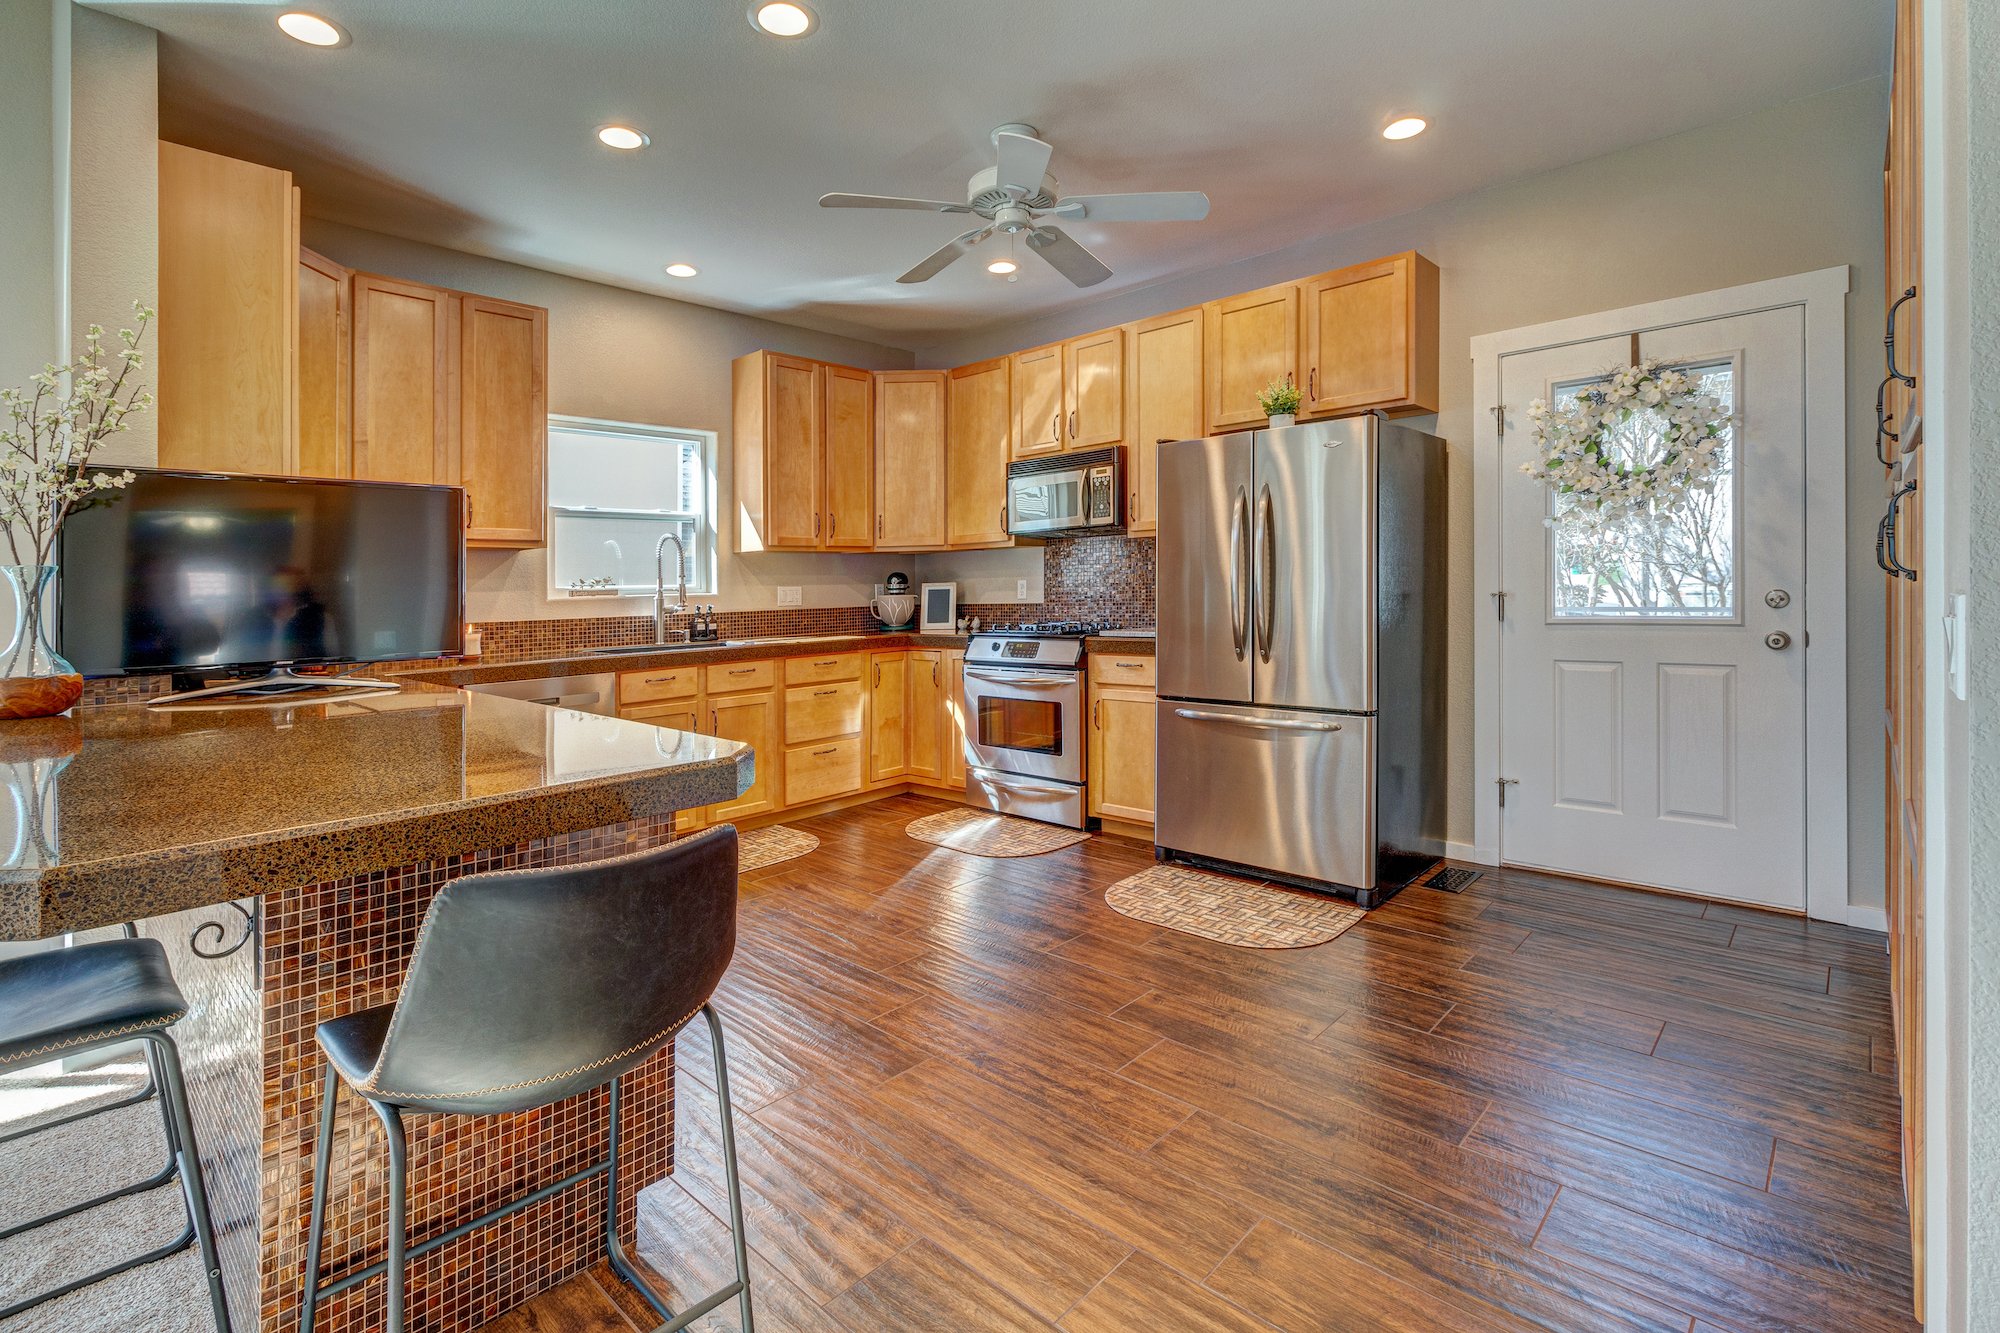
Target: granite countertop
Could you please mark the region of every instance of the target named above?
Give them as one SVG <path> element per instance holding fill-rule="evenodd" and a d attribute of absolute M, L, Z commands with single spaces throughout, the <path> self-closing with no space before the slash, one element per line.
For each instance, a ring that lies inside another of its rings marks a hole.
<path fill-rule="evenodd" d="M 0 802 L 0 940 L 33 939 L 252 896 L 263 892 L 733 800 L 754 780 L 752 751 L 735 742 L 435 685 L 408 682 L 399 693 L 295 701 L 217 702 L 150 708 L 137 704 L 81 710 L 73 717 L 0 724 L 0 779 L 13 799 Z"/>
<path fill-rule="evenodd" d="M 1142 636 L 1112 635 L 1092 636 L 1085 640 L 1086 653 L 1133 656 L 1156 656 L 1156 639 L 1150 631 Z"/>
<path fill-rule="evenodd" d="M 856 651 L 889 651 L 906 648 L 964 648 L 968 637 L 955 634 L 929 634 L 875 631 L 805 637 L 792 640 L 752 640 L 701 648 L 650 649 L 641 647 L 631 652 L 583 652 L 565 656 L 492 663 L 469 661 L 432 668 L 422 668 L 397 673 L 399 680 L 455 686 L 647 669 L 673 665 L 699 665 Z"/>

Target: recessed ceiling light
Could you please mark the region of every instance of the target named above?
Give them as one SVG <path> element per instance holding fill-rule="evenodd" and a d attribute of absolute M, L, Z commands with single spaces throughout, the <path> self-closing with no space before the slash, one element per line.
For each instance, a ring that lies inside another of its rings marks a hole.
<path fill-rule="evenodd" d="M 1018 266 L 1014 260 L 1004 258 L 995 260 L 987 265 L 987 272 L 1002 275 L 1016 273 Z"/>
<path fill-rule="evenodd" d="M 293 39 L 312 46 L 328 48 L 345 45 L 350 38 L 346 31 L 330 21 L 317 15 L 301 11 L 281 13 L 276 21 L 281 30 Z"/>
<path fill-rule="evenodd" d="M 1423 132 L 1427 127 L 1427 121 L 1421 117 L 1409 116 L 1392 120 L 1382 131 L 1383 138 L 1394 140 L 1401 140 L 1413 137 Z"/>
<path fill-rule="evenodd" d="M 626 151 L 635 150 L 647 146 L 650 142 L 649 136 L 639 130 L 626 126 L 613 124 L 600 127 L 596 133 L 598 140 L 608 147 Z"/>
<path fill-rule="evenodd" d="M 818 27 L 818 17 L 812 9 L 798 0 L 753 0 L 749 12 L 750 23 L 761 32 L 780 37 L 799 37 L 811 34 Z"/>
<path fill-rule="evenodd" d="M 698 269 L 693 265 L 683 262 L 677 262 L 665 266 L 665 271 L 668 275 L 680 278 L 690 278 L 698 274 Z"/>

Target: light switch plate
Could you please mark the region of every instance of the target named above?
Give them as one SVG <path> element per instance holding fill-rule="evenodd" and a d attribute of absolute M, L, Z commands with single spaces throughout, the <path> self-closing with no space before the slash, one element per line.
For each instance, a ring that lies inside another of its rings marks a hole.
<path fill-rule="evenodd" d="M 779 585 L 776 590 L 776 604 L 780 607 L 797 607 L 802 605 L 802 590 L 800 586 L 787 586 Z"/>

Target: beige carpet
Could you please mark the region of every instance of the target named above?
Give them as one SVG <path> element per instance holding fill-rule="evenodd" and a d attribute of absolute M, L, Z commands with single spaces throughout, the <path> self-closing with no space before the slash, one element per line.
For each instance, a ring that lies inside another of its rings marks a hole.
<path fill-rule="evenodd" d="M 1112 884 L 1104 894 L 1108 906 L 1129 917 L 1239 947 L 1273 949 L 1311 947 L 1334 939 L 1365 916 L 1364 910 L 1352 904 L 1323 894 L 1205 872 L 1178 865 L 1159 865 Z"/>
<path fill-rule="evenodd" d="M 820 841 L 814 834 L 780 824 L 752 830 L 739 834 L 739 872 L 745 872 L 759 869 L 807 854 L 818 848 Z"/>
<path fill-rule="evenodd" d="M 157 1100 L 112 1111 L 0 1146 L 0 1229 L 152 1174 L 165 1159 L 165 1142 Z M 54 1224 L 0 1242 L 0 1307 L 174 1239 L 184 1222 L 179 1182 L 175 1180 L 148 1192 L 120 1199 Z M 81 1290 L 3 1322 L 5 1333 L 75 1333 L 132 1329 L 151 1333 L 205 1333 L 213 1327 L 197 1249 L 193 1248 Z M 144 1064 L 135 1062 L 42 1079 L 13 1075 L 0 1079 L 0 1133 L 44 1121 L 81 1106 L 113 1101 L 137 1088 Z M 91 1096 L 74 1099 L 65 1085 L 91 1088 Z"/>
<path fill-rule="evenodd" d="M 1050 853 L 1086 840 L 1092 835 L 1075 829 L 964 807 L 918 818 L 905 827 L 907 835 L 915 839 L 965 853 L 994 858 L 1025 857 Z"/>

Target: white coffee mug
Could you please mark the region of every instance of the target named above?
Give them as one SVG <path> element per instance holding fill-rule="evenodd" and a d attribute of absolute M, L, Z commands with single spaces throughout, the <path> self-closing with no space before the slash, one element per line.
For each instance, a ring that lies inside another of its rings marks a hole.
<path fill-rule="evenodd" d="M 910 594 L 879 595 L 869 603 L 869 611 L 885 626 L 899 626 L 909 623 L 915 614 L 917 596 Z"/>

